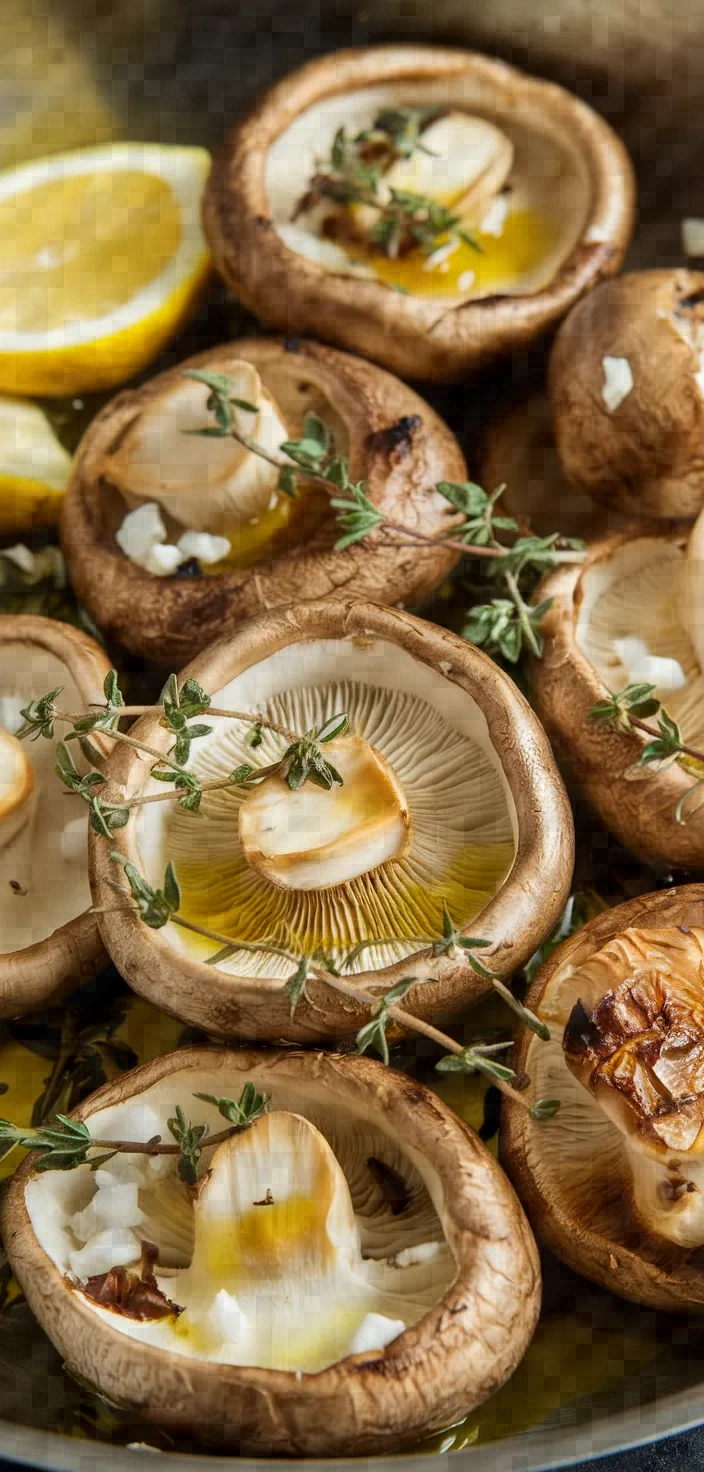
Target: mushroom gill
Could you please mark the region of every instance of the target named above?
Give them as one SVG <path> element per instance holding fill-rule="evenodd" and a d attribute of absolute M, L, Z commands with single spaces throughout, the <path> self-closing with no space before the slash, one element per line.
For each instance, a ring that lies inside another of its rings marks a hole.
<path fill-rule="evenodd" d="M 627 929 L 587 961 L 572 982 L 579 992 L 583 985 L 588 1002 L 576 1001 L 565 1028 L 563 1044 L 567 1066 L 622 1134 L 627 1153 L 635 1211 L 651 1232 L 687 1248 L 704 1245 L 704 930 L 684 925 L 660 930 Z"/>
<path fill-rule="evenodd" d="M 140 847 L 150 876 L 160 874 L 169 858 L 174 862 L 182 892 L 181 913 L 189 920 L 242 941 L 268 941 L 299 953 L 322 951 L 337 961 L 362 941 L 370 941 L 352 967 L 359 972 L 391 965 L 441 934 L 444 904 L 458 926 L 465 926 L 499 888 L 512 865 L 514 849 L 511 815 L 499 772 L 477 741 L 452 725 L 432 698 L 387 678 L 398 653 L 388 644 L 365 678 L 335 679 L 335 646 L 303 645 L 288 650 L 288 687 L 256 706 L 267 719 L 299 734 L 319 726 L 342 710 L 348 714 L 352 735 L 333 740 L 324 750 L 345 780 L 329 793 L 309 785 L 293 793 L 281 778 L 268 779 L 250 795 L 240 788 L 205 793 L 198 822 L 180 808 L 145 804 L 140 813 Z M 222 778 L 252 757 L 244 724 L 220 721 L 210 736 L 194 747 L 193 768 L 204 781 Z M 217 964 L 231 973 L 277 977 L 290 974 L 290 961 L 275 955 L 240 950 Z M 169 926 L 171 943 L 202 957 L 212 954 L 213 944 Z M 266 730 L 255 757 L 265 767 L 281 756 L 282 740 Z"/>

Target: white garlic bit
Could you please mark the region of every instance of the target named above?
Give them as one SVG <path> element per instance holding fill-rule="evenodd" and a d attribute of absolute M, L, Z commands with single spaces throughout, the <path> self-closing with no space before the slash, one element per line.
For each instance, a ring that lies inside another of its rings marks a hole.
<path fill-rule="evenodd" d="M 627 672 L 628 683 L 651 683 L 662 693 L 683 688 L 687 682 L 687 676 L 678 660 L 653 654 L 643 639 L 635 635 L 613 639 L 613 648 Z"/>
<path fill-rule="evenodd" d="M 609 413 L 614 413 L 620 406 L 635 386 L 629 359 L 621 357 L 605 356 L 602 360 L 605 381 L 602 390 L 602 399 Z"/>
<path fill-rule="evenodd" d="M 684 254 L 688 257 L 704 257 L 704 218 L 684 218 L 681 225 L 682 241 Z"/>
<path fill-rule="evenodd" d="M 229 538 L 213 535 L 206 532 L 188 531 L 180 536 L 177 546 L 181 554 L 181 560 L 196 558 L 202 565 L 207 566 L 215 564 L 225 558 L 231 550 L 231 543 Z"/>
<path fill-rule="evenodd" d="M 382 1349 L 400 1335 L 406 1327 L 403 1320 L 395 1320 L 371 1311 L 364 1319 L 350 1341 L 348 1352 L 351 1355 Z"/>

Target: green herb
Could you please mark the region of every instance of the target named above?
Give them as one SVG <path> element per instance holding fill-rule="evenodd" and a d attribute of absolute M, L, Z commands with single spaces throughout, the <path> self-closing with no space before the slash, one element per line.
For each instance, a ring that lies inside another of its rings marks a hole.
<path fill-rule="evenodd" d="M 385 1064 L 389 1064 L 389 1049 L 386 1029 L 391 1018 L 389 1009 L 402 1000 L 413 987 L 419 984 L 434 980 L 434 978 L 409 977 L 402 980 L 390 988 L 378 1003 L 373 1018 L 359 1030 L 356 1036 L 357 1051 L 362 1054 L 370 1048 L 374 1048 L 381 1056 Z"/>
<path fill-rule="evenodd" d="M 591 722 L 597 725 L 613 725 L 622 731 L 639 730 L 650 738 L 641 751 L 636 767 L 656 765 L 661 771 L 676 762 L 696 780 L 693 785 L 679 800 L 675 809 L 676 822 L 684 823 L 699 807 L 704 789 L 704 753 L 683 742 L 679 725 L 666 711 L 654 693 L 656 687 L 651 684 L 629 684 L 619 693 L 609 692 L 606 698 L 591 708 L 588 714 Z M 658 714 L 657 728 L 650 725 L 645 718 Z"/>
<path fill-rule="evenodd" d="M 244 1086 L 239 1099 L 235 1101 L 226 1097 L 219 1097 L 203 1093 L 195 1093 L 194 1097 L 200 1100 L 214 1105 L 228 1122 L 238 1128 L 243 1128 L 253 1123 L 266 1112 L 271 1096 L 260 1094 L 249 1080 Z"/>

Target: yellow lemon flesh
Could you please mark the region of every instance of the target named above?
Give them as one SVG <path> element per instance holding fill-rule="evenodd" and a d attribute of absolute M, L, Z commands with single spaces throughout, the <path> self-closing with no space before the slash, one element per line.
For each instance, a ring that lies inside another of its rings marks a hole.
<path fill-rule="evenodd" d="M 210 162 L 206 150 L 155 145 L 114 144 L 38 160 L 0 176 L 0 389 L 14 393 L 59 395 L 114 387 L 146 366 L 173 335 L 196 300 L 208 272 L 208 255 L 199 220 L 200 198 Z"/>
<path fill-rule="evenodd" d="M 0 534 L 21 532 L 57 523 L 71 467 L 71 457 L 57 439 L 47 418 L 39 407 L 24 400 L 0 397 Z"/>

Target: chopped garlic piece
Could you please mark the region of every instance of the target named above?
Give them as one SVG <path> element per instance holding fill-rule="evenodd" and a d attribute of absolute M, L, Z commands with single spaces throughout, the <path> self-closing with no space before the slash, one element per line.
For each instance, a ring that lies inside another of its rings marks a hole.
<path fill-rule="evenodd" d="M 508 215 L 510 204 L 510 192 L 503 192 L 494 199 L 481 222 L 481 230 L 483 234 L 492 236 L 500 239 Z"/>
<path fill-rule="evenodd" d="M 145 566 L 147 557 L 155 546 L 166 542 L 167 532 L 158 504 L 152 502 L 148 502 L 127 513 L 115 536 L 116 542 L 127 557 L 138 565 Z"/>
<path fill-rule="evenodd" d="M 184 559 L 178 547 L 170 544 L 157 544 L 151 548 L 142 565 L 147 571 L 157 576 L 169 576 L 174 572 Z"/>
<path fill-rule="evenodd" d="M 399 1268 L 420 1264 L 434 1259 L 440 1251 L 442 1245 L 437 1240 L 432 1242 L 422 1243 L 403 1249 L 395 1254 L 393 1261 Z"/>
<path fill-rule="evenodd" d="M 611 413 L 616 411 L 634 387 L 634 382 L 630 364 L 628 358 L 605 356 L 602 360 L 605 381 L 602 390 L 602 398 L 607 410 Z"/>
<path fill-rule="evenodd" d="M 347 1353 L 351 1355 L 382 1349 L 404 1332 L 406 1326 L 403 1320 L 394 1320 L 381 1314 L 370 1312 L 365 1317 L 350 1341 Z"/>
<path fill-rule="evenodd" d="M 704 219 L 696 218 L 687 218 L 682 221 L 682 241 L 684 254 L 689 257 L 704 257 Z"/>
<path fill-rule="evenodd" d="M 687 679 L 681 665 L 676 659 L 652 655 L 643 640 L 635 635 L 613 640 L 614 650 L 627 672 L 629 684 L 643 682 L 653 684 L 658 690 L 667 691 L 681 689 L 686 685 Z"/>
<path fill-rule="evenodd" d="M 212 535 L 206 532 L 186 531 L 179 539 L 177 545 L 183 560 L 190 558 L 195 558 L 204 565 L 209 565 L 217 563 L 227 556 L 231 549 L 231 543 L 228 538 Z"/>
<path fill-rule="evenodd" d="M 109 1272 L 114 1267 L 127 1265 L 140 1259 L 141 1243 L 131 1230 L 110 1227 L 93 1236 L 81 1249 L 69 1255 L 69 1267 L 74 1276 L 82 1282 L 98 1274 Z"/>
<path fill-rule="evenodd" d="M 216 1295 L 207 1316 L 208 1324 L 226 1345 L 237 1345 L 245 1341 L 249 1328 L 249 1322 L 236 1297 L 222 1288 Z"/>

